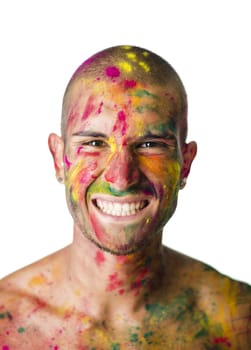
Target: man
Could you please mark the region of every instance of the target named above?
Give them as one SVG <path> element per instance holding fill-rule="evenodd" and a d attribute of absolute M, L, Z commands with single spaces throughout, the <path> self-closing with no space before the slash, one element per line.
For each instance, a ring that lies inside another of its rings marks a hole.
<path fill-rule="evenodd" d="M 99 52 L 81 65 L 70 80 L 64 96 L 62 119 L 62 137 L 53 134 L 49 135 L 49 147 L 53 157 L 58 181 L 65 184 L 67 203 L 74 222 L 74 239 L 71 245 L 1 280 L 0 325 L 0 350 L 54 349 L 87 350 L 160 349 L 184 350 L 251 349 L 251 290 L 249 286 L 230 279 L 204 264 L 163 246 L 161 242 L 163 227 L 175 211 L 178 193 L 185 185 L 197 147 L 195 142 L 186 143 L 187 125 L 187 104 L 185 90 L 177 74 L 167 62 L 153 53 L 137 47 L 119 46 Z"/>

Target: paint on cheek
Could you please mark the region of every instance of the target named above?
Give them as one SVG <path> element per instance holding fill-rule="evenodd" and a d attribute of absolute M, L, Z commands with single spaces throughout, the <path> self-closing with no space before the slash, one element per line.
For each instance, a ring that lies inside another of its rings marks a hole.
<path fill-rule="evenodd" d="M 106 68 L 105 71 L 106 76 L 110 77 L 111 78 L 115 78 L 120 76 L 120 70 L 115 66 L 110 66 Z"/>
<path fill-rule="evenodd" d="M 66 154 L 64 156 L 64 163 L 67 169 L 69 169 L 71 165 L 71 163 L 68 158 Z"/>
<path fill-rule="evenodd" d="M 92 113 L 93 113 L 96 107 L 95 106 L 94 101 L 94 97 L 92 96 L 91 95 L 88 99 L 87 104 L 84 111 L 81 120 L 82 118 L 82 121 L 87 119 L 91 114 Z"/>
<path fill-rule="evenodd" d="M 97 251 L 96 253 L 95 260 L 98 266 L 102 266 L 104 264 L 105 260 L 104 253 L 100 251 Z"/>
<path fill-rule="evenodd" d="M 9 350 L 10 349 L 8 345 L 3 345 L 2 348 L 2 350 Z"/>

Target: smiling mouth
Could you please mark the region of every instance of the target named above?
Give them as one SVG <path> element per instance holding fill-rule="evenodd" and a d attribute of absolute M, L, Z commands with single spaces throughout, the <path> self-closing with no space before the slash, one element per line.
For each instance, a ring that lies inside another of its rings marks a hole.
<path fill-rule="evenodd" d="M 116 216 L 130 216 L 135 215 L 149 205 L 149 201 L 147 200 L 136 201 L 136 202 L 121 203 L 114 201 L 109 201 L 101 199 L 96 199 L 94 200 L 93 201 L 94 205 L 102 212 L 109 215 Z"/>

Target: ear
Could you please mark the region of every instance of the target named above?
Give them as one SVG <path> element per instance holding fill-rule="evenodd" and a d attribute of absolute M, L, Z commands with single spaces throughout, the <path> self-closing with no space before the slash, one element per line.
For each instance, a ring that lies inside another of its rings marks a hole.
<path fill-rule="evenodd" d="M 64 143 L 61 137 L 53 133 L 49 135 L 48 142 L 49 149 L 52 155 L 54 163 L 55 173 L 56 171 L 56 176 L 59 182 L 64 182 L 64 165 L 63 161 L 64 147 Z"/>
<path fill-rule="evenodd" d="M 181 173 L 181 181 L 186 181 L 187 178 L 190 172 L 190 169 L 193 161 L 197 153 L 197 146 L 196 142 L 191 142 L 189 143 L 184 145 L 182 149 L 183 161 Z"/>

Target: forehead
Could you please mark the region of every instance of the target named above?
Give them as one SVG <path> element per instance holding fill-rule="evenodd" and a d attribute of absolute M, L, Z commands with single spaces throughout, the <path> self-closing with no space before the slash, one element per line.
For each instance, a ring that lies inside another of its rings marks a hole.
<path fill-rule="evenodd" d="M 102 129 L 104 127 L 112 126 L 116 119 L 124 119 L 134 127 L 150 129 L 153 127 L 156 129 L 161 128 L 175 129 L 176 124 L 178 124 L 179 106 L 179 97 L 173 86 L 159 86 L 143 82 L 138 82 L 133 80 L 113 81 L 100 80 L 96 78 L 86 79 L 80 78 L 75 81 L 70 88 L 65 102 L 64 111 L 66 120 L 65 122 L 68 132 L 72 132 L 74 129 L 90 127 Z"/>

